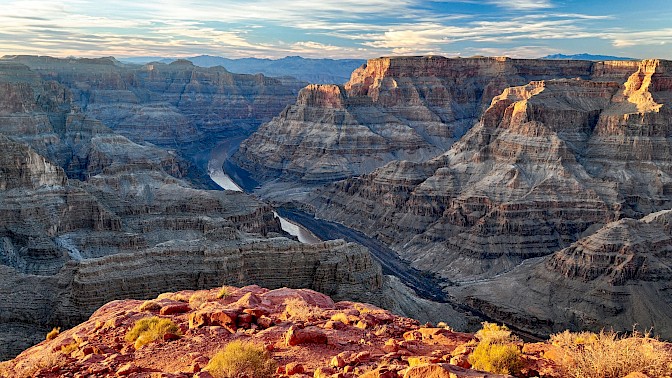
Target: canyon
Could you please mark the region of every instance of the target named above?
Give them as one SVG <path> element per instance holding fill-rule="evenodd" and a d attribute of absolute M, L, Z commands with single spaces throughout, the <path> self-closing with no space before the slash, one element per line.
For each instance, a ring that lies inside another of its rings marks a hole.
<path fill-rule="evenodd" d="M 457 329 L 471 329 L 484 318 L 504 322 L 523 335 L 542 336 L 568 329 L 631 331 L 634 322 L 672 340 L 669 287 L 672 193 L 672 62 L 661 60 L 590 62 L 498 58 L 388 57 L 373 59 L 354 71 L 346 84 L 310 84 L 288 77 L 236 74 L 219 67 L 202 68 L 182 59 L 168 64 L 124 65 L 113 58 L 81 59 L 16 56 L 0 59 L 0 255 L 0 295 L 0 359 L 9 358 L 42 339 L 51 327 L 74 327 L 107 302 L 117 299 L 148 298 L 169 291 L 207 289 L 223 285 L 307 288 L 344 300 L 368 302 L 424 322 L 444 320 Z M 324 241 L 300 241 L 284 232 L 280 216 L 300 223 Z M 250 194 L 223 189 L 244 188 Z"/>
<path fill-rule="evenodd" d="M 260 180 L 259 196 L 277 201 L 279 192 L 291 205 L 360 231 L 386 244 L 418 270 L 434 273 L 446 280 L 445 291 L 492 318 L 540 335 L 561 329 L 598 329 L 612 326 L 627 332 L 636 323 L 666 338 L 672 337 L 667 311 L 661 310 L 669 300 L 664 280 L 638 275 L 594 281 L 606 265 L 619 264 L 625 256 L 597 257 L 593 254 L 571 260 L 572 266 L 564 266 L 559 254 L 615 222 L 642 217 L 672 208 L 672 128 L 670 108 L 672 100 L 672 62 L 661 60 L 591 62 L 585 61 L 522 61 L 504 58 L 449 59 L 440 57 L 396 57 L 374 59 L 353 73 L 351 80 L 343 86 L 309 86 L 302 90 L 296 103 L 243 142 L 233 160 Z M 656 246 L 651 257 L 638 250 L 631 251 L 633 261 L 655 261 L 657 271 L 670 270 L 665 256 L 668 247 L 646 234 L 648 244 Z M 606 250 L 630 251 L 630 238 L 622 237 Z M 533 265 L 541 279 L 519 274 Z M 566 272 L 593 272 L 578 278 Z M 427 125 L 435 125 L 437 133 L 427 133 Z M 419 123 L 420 114 L 432 115 Z"/>
<path fill-rule="evenodd" d="M 160 66 L 169 74 L 154 77 L 164 85 L 154 93 L 137 83 L 142 80 L 111 59 L 81 60 L 34 57 L 16 57 L 0 60 L 0 145 L 3 153 L 0 159 L 0 269 L 2 273 L 0 316 L 0 359 L 8 358 L 40 340 L 52 326 L 68 328 L 87 319 L 98 307 L 113 299 L 146 297 L 173 290 L 208 288 L 225 284 L 261 284 L 272 288 L 286 286 L 319 290 L 337 298 L 372 302 L 403 313 L 424 314 L 451 306 L 424 301 L 392 277 L 386 276 L 364 247 L 338 240 L 305 244 L 282 231 L 282 225 L 270 206 L 241 192 L 216 190 L 196 155 L 218 143 L 217 134 L 239 139 L 283 99 L 259 89 L 245 101 L 260 104 L 259 112 L 249 108 L 245 119 L 237 119 L 229 113 L 236 108 L 228 105 L 242 101 L 237 89 L 265 83 L 291 94 L 284 82 L 259 76 L 227 74 L 220 69 L 205 70 L 186 63 Z M 201 105 L 217 102 L 225 117 L 235 118 L 211 133 L 206 131 L 212 112 L 204 111 Z M 191 78 L 204 74 L 203 82 L 218 79 L 225 83 L 215 89 Z M 128 124 L 121 122 L 137 112 L 147 115 Z M 146 112 L 154 107 L 164 110 Z M 181 102 L 172 104 L 178 95 Z"/>

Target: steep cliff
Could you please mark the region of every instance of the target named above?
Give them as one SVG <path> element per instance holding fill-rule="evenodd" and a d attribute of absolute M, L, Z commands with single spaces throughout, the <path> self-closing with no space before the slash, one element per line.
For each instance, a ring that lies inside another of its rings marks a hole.
<path fill-rule="evenodd" d="M 480 282 L 470 283 L 451 289 L 461 299 L 498 320 L 512 322 L 531 332 L 542 333 L 556 332 L 565 328 L 586 328 L 597 330 L 607 327 L 620 331 L 630 331 L 635 323 L 639 329 L 653 329 L 654 333 L 666 339 L 672 338 L 672 320 L 669 315 L 672 310 L 672 299 L 669 295 L 672 263 L 669 256 L 672 249 L 672 211 L 668 210 L 651 214 L 639 220 L 627 218 L 607 224 L 596 232 L 549 256 L 532 260 L 498 277 Z"/>
<path fill-rule="evenodd" d="M 442 57 L 396 57 L 373 59 L 352 73 L 351 80 L 343 86 L 331 85 L 311 85 L 302 90 L 296 102 L 260 129 L 242 144 L 233 160 L 262 180 L 277 178 L 287 181 L 301 180 L 299 184 L 323 183 L 369 172 L 393 160 L 424 161 L 445 151 L 473 125 L 494 96 L 509 86 L 525 84 L 532 80 L 559 78 L 589 77 L 591 68 L 591 62 L 572 61 L 554 64 L 541 61 L 500 58 L 450 59 Z"/>
<path fill-rule="evenodd" d="M 0 62 L 0 84 L 3 94 L 0 104 L 0 272 L 2 279 L 0 287 L 0 359 L 8 358 L 42 338 L 45 330 L 56 324 L 69 327 L 85 319 L 102 304 L 114 299 L 155 295 L 165 291 L 192 288 L 207 288 L 228 283 L 244 284 L 261 282 L 268 286 L 310 287 L 343 298 L 373 301 L 382 296 L 383 278 L 380 266 L 373 262 L 367 250 L 359 246 L 338 241 L 306 245 L 284 238 L 278 221 L 269 206 L 243 193 L 197 189 L 184 178 L 192 168 L 173 151 L 146 144 L 137 144 L 111 130 L 79 108 L 76 92 L 54 81 L 46 81 L 26 66 L 11 62 Z M 78 64 L 90 64 L 77 60 L 72 75 L 81 75 Z"/>
<path fill-rule="evenodd" d="M 468 279 L 500 273 L 531 257 L 547 255 L 565 247 L 608 222 L 625 216 L 638 218 L 653 211 L 672 208 L 672 161 L 669 153 L 672 143 L 670 61 L 644 61 L 640 62 L 618 62 L 614 70 L 600 65 L 593 70 L 595 80 L 570 79 L 535 81 L 523 86 L 508 88 L 496 96 L 477 124 L 445 154 L 424 163 L 392 162 L 370 174 L 338 182 L 319 192 L 314 201 L 319 216 L 337 220 L 385 241 L 421 269 L 435 271 L 452 280 Z M 623 77 L 621 84 L 611 80 Z"/>

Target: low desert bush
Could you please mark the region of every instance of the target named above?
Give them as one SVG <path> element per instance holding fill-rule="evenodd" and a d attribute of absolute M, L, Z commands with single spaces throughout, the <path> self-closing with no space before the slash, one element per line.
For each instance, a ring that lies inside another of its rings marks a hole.
<path fill-rule="evenodd" d="M 587 332 L 575 333 L 567 331 L 551 336 L 551 343 L 563 350 L 561 361 L 557 361 L 566 376 L 577 378 L 613 378 L 622 377 L 634 372 L 640 372 L 652 377 L 660 377 L 672 373 L 670 366 L 670 356 L 661 342 L 653 338 L 648 333 L 642 334 L 636 331 L 629 337 L 620 336 L 612 331 L 602 331 L 598 334 Z"/>
<path fill-rule="evenodd" d="M 495 323 L 483 322 L 482 325 L 482 329 L 476 332 L 475 336 L 478 338 L 479 342 L 486 342 L 491 344 L 498 343 L 502 344 L 507 343 L 516 342 L 520 339 L 514 335 L 512 333 L 508 327 L 504 325 L 499 325 Z"/>
<path fill-rule="evenodd" d="M 153 300 L 147 300 L 149 301 L 145 301 L 139 308 L 139 311 L 158 311 L 161 309 L 161 305 L 157 302 Z"/>
<path fill-rule="evenodd" d="M 480 342 L 469 357 L 469 361 L 474 369 L 486 371 L 498 374 L 514 374 L 518 372 L 522 366 L 520 348 L 514 344 L 505 344 L 484 342 Z"/>
<path fill-rule="evenodd" d="M 289 318 L 297 320 L 309 320 L 316 317 L 320 312 L 319 308 L 308 304 L 301 298 L 295 297 L 285 299 L 284 303 L 286 307 L 284 312 Z"/>
<path fill-rule="evenodd" d="M 248 377 L 261 378 L 272 377 L 276 369 L 276 364 L 262 345 L 255 344 L 251 342 L 237 340 L 228 343 L 224 349 L 216 354 L 210 361 L 205 369 L 215 378 L 237 378 Z"/>
<path fill-rule="evenodd" d="M 46 334 L 46 340 L 52 340 L 56 338 L 60 333 L 60 327 L 54 327 L 51 331 Z"/>
<path fill-rule="evenodd" d="M 134 324 L 133 328 L 128 331 L 125 337 L 126 341 L 133 342 L 136 349 L 137 349 L 150 342 L 163 338 L 165 334 L 170 333 L 179 335 L 180 331 L 179 327 L 173 322 L 170 319 L 153 316 L 154 317 L 144 318 L 139 320 Z"/>
<path fill-rule="evenodd" d="M 520 346 L 516 344 L 520 340 L 515 336 L 511 332 L 505 325 L 501 326 L 493 323 L 484 322 L 482 329 L 475 334 L 479 341 L 476 347 L 469 357 L 469 361 L 475 369 L 486 371 L 498 374 L 516 374 L 522 366 Z"/>

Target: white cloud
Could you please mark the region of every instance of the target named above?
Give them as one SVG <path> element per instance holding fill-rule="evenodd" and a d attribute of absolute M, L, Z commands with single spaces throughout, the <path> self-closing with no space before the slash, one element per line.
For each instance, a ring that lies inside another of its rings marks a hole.
<path fill-rule="evenodd" d="M 636 32 L 618 32 L 604 33 L 603 38 L 611 40 L 613 45 L 616 47 L 628 47 L 646 45 L 665 45 L 672 42 L 672 28 L 671 28 L 657 30 Z"/>
<path fill-rule="evenodd" d="M 514 9 L 521 10 L 531 10 L 551 8 L 554 7 L 550 0 L 488 0 L 487 2 L 501 7 Z"/>

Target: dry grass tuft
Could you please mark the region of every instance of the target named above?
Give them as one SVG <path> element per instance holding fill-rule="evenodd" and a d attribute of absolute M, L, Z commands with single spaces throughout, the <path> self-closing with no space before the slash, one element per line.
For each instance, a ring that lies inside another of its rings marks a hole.
<path fill-rule="evenodd" d="M 223 299 L 227 298 L 232 295 L 233 291 L 232 287 L 227 286 L 223 286 L 219 291 L 217 295 L 218 300 L 219 299 Z"/>
<path fill-rule="evenodd" d="M 478 338 L 479 342 L 487 342 L 492 344 L 497 343 L 503 344 L 515 342 L 520 341 L 519 338 L 512 334 L 511 330 L 507 326 L 503 325 L 499 325 L 495 323 L 483 322 L 482 325 L 482 329 L 476 332 L 475 336 Z"/>
<path fill-rule="evenodd" d="M 587 332 L 575 333 L 567 331 L 551 336 L 551 343 L 564 351 L 561 361 L 557 361 L 566 376 L 577 378 L 615 378 L 622 377 L 634 372 L 639 372 L 652 377 L 659 377 L 671 374 L 670 361 L 672 357 L 661 342 L 652 337 L 647 333 L 634 332 L 630 337 L 620 336 L 612 331 L 607 332 L 602 331 L 598 334 Z"/>
<path fill-rule="evenodd" d="M 348 316 L 344 313 L 342 311 L 331 316 L 330 320 L 335 321 L 339 321 L 346 325 L 350 324 L 350 322 Z"/>
<path fill-rule="evenodd" d="M 285 307 L 285 313 L 287 317 L 296 320 L 309 320 L 317 318 L 321 312 L 319 308 L 315 306 L 310 305 L 301 298 L 297 297 L 292 297 L 294 298 L 289 298 L 284 301 Z"/>
<path fill-rule="evenodd" d="M 198 309 L 205 303 L 211 300 L 212 299 L 207 291 L 200 291 L 191 295 L 189 299 L 189 304 L 192 309 Z"/>
<path fill-rule="evenodd" d="M 183 293 L 175 293 L 169 292 L 167 293 L 163 293 L 158 296 L 157 299 L 166 299 L 183 302 L 188 303 L 189 301 L 189 296 Z"/>
<path fill-rule="evenodd" d="M 246 377 L 265 378 L 274 376 L 276 368 L 276 364 L 262 345 L 252 343 L 239 340 L 235 340 L 227 344 L 223 350 L 219 352 L 213 357 L 205 368 L 214 378 L 231 378 Z"/>
<path fill-rule="evenodd" d="M 516 374 L 522 366 L 520 347 L 514 344 L 502 344 L 496 343 L 492 344 L 487 342 L 480 342 L 469 357 L 469 361 L 472 365 L 473 369 L 481 370 L 498 374 Z"/>
<path fill-rule="evenodd" d="M 46 340 L 52 340 L 56 338 L 60 333 L 60 327 L 55 327 L 49 332 L 48 332 L 46 336 Z"/>
<path fill-rule="evenodd" d="M 70 355 L 71 353 L 79 348 L 79 342 L 75 341 L 72 342 L 72 343 L 65 345 L 62 346 L 60 350 L 61 353 L 65 355 Z"/>
<path fill-rule="evenodd" d="M 147 300 L 149 301 L 145 301 L 139 308 L 139 311 L 145 312 L 146 311 L 150 312 L 151 311 L 158 311 L 160 310 L 162 306 L 157 302 L 153 300 Z"/>
<path fill-rule="evenodd" d="M 126 341 L 133 342 L 136 349 L 138 349 L 144 345 L 155 340 L 161 339 L 168 333 L 179 335 L 180 331 L 179 327 L 173 322 L 169 319 L 155 316 L 138 320 L 133 327 L 133 328 L 128 331 L 125 337 Z"/>

